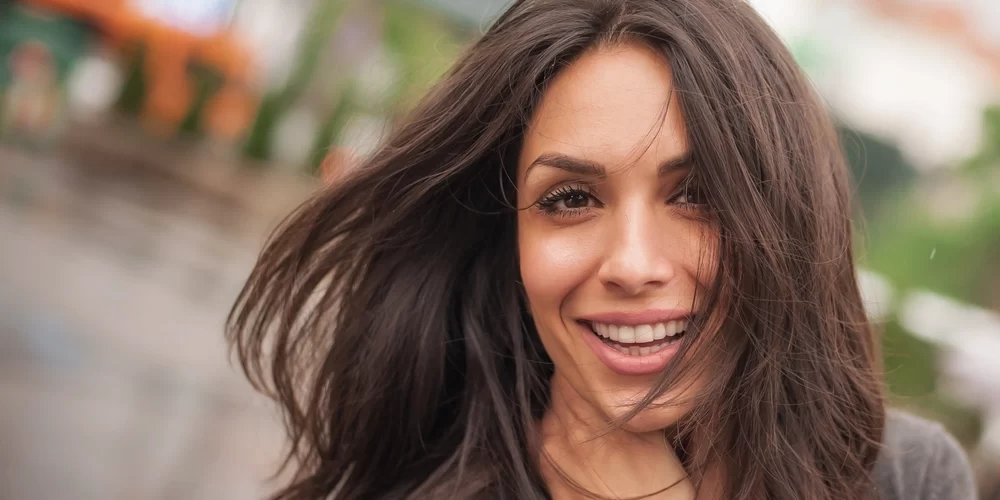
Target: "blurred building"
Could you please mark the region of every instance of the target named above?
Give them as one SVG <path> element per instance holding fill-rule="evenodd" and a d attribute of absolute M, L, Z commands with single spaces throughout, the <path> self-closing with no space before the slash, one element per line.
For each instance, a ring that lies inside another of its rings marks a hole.
<path fill-rule="evenodd" d="M 974 154 L 982 141 L 982 109 L 998 100 L 1000 85 L 1000 42 L 995 34 L 1000 28 L 997 3 L 990 0 L 956 2 L 940 0 L 753 0 L 754 4 L 787 41 L 822 91 L 839 118 L 851 127 L 883 137 L 896 144 L 917 168 L 948 167 Z"/>

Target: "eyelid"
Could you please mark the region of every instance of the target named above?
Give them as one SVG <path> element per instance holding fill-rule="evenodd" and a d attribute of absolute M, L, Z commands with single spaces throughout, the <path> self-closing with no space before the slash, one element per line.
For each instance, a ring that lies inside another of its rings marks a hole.
<path fill-rule="evenodd" d="M 704 196 L 704 192 L 701 188 L 700 182 L 695 178 L 689 177 L 684 179 L 678 186 L 676 190 L 670 196 L 667 201 L 672 202 L 681 196 L 692 192 Z M 696 205 L 698 206 L 707 205 L 707 202 L 703 201 L 702 203 L 685 203 L 685 205 Z"/>
<path fill-rule="evenodd" d="M 595 198 L 596 199 L 595 189 L 590 185 L 586 183 L 578 181 L 570 181 L 568 182 L 562 182 L 553 186 L 546 190 L 542 194 L 535 203 L 539 203 L 554 196 L 565 194 L 577 191 L 583 192 Z"/>
<path fill-rule="evenodd" d="M 568 182 L 556 186 L 550 189 L 531 206 L 548 217 L 559 218 L 581 217 L 592 210 L 604 206 L 603 202 L 597 197 L 592 186 L 585 183 L 575 182 Z M 557 208 L 558 204 L 566 201 L 568 196 L 582 194 L 588 197 L 592 206 L 582 207 L 572 207 Z"/>

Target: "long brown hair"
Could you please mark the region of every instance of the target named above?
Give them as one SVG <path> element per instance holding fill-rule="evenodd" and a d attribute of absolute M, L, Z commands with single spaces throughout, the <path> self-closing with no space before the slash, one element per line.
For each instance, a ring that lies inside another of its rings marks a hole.
<path fill-rule="evenodd" d="M 533 431 L 547 403 L 552 366 L 525 311 L 517 261 L 514 169 L 521 136 L 549 80 L 583 52 L 601 45 L 641 43 L 661 53 L 671 69 L 701 185 L 707 194 L 718 230 L 717 277 L 695 335 L 686 335 L 685 367 L 713 374 L 674 440 L 689 471 L 719 464 L 726 498 L 816 500 L 876 497 L 870 474 L 879 448 L 884 417 L 877 351 L 855 278 L 848 176 L 834 131 L 815 92 L 774 33 L 743 0 L 521 0 L 506 11 L 364 164 L 293 213 L 267 244 L 230 317 L 228 335 L 251 381 L 281 403 L 291 440 L 288 463 L 297 474 L 274 498 L 288 500 L 407 498 L 546 498 Z M 680 380 L 682 367 L 665 373 L 659 391 Z M 696 435 L 712 439 L 704 446 L 686 447 Z"/>

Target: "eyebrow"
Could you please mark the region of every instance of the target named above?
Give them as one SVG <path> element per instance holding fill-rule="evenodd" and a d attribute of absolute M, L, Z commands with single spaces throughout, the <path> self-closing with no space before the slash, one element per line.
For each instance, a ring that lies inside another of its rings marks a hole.
<path fill-rule="evenodd" d="M 542 165 L 560 169 L 578 175 L 605 178 L 607 174 L 603 164 L 554 152 L 548 152 L 542 154 L 529 165 L 525 172 L 525 180 L 534 167 Z M 664 161 L 657 169 L 658 176 L 663 177 L 675 171 L 691 167 L 693 163 L 692 152 L 688 151 L 678 156 Z"/>

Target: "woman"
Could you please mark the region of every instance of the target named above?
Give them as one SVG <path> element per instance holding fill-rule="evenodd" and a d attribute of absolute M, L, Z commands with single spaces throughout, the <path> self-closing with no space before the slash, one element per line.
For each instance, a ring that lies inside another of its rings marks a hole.
<path fill-rule="evenodd" d="M 962 453 L 940 427 L 884 410 L 877 351 L 856 284 L 851 246 L 849 182 L 833 129 L 809 83 L 769 27 L 741 0 L 522 0 L 508 10 L 368 161 L 296 212 L 268 243 L 231 317 L 230 336 L 250 378 L 284 405 L 296 478 L 276 499 L 485 498 L 655 498 L 772 499 L 972 498 L 969 473 Z"/>

